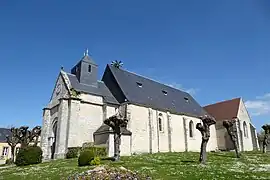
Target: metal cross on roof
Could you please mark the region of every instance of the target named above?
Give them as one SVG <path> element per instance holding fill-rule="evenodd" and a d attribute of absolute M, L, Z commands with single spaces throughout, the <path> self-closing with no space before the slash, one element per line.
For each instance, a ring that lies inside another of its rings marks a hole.
<path fill-rule="evenodd" d="M 89 54 L 89 51 L 87 47 L 84 53 L 84 56 L 90 56 L 88 55 L 92 56 L 90 52 Z"/>

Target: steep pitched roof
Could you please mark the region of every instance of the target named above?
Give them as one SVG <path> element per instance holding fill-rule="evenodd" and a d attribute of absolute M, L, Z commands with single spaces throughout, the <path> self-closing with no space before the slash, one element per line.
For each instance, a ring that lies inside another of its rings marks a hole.
<path fill-rule="evenodd" d="M 84 84 L 82 84 L 80 83 L 75 75 L 68 73 L 66 73 L 68 77 L 72 87 L 73 88 L 77 91 L 82 92 L 83 92 L 100 96 L 102 96 L 107 103 L 118 104 L 120 104 L 119 103 L 111 93 L 107 87 L 102 81 L 98 81 L 98 85 L 97 87 Z"/>
<path fill-rule="evenodd" d="M 93 59 L 88 55 L 87 54 L 83 56 L 81 60 L 81 61 L 88 62 L 92 64 L 97 65 Z"/>
<path fill-rule="evenodd" d="M 11 131 L 9 129 L 5 128 L 0 128 L 0 142 L 6 142 L 6 136 L 9 135 L 10 136 L 11 135 Z"/>
<path fill-rule="evenodd" d="M 239 107 L 241 98 L 235 98 L 233 99 L 224 101 L 209 105 L 205 106 L 204 108 L 208 113 L 216 118 L 216 120 L 220 120 L 231 119 L 235 117 L 237 117 Z"/>
<path fill-rule="evenodd" d="M 122 91 L 122 93 L 125 97 L 126 101 L 137 104 L 144 105 L 150 107 L 168 111 L 176 113 L 182 113 L 187 115 L 200 116 L 207 113 L 193 98 L 190 94 L 152 80 L 124 70 L 116 68 L 108 64 L 107 66 L 102 79 L 110 90 L 113 92 L 113 90 L 116 86 L 111 85 L 107 77 L 110 73 L 114 78 L 120 89 L 116 92 Z"/>

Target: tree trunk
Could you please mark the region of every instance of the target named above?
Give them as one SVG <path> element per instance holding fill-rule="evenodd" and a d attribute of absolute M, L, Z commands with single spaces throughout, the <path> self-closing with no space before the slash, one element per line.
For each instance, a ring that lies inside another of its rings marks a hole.
<path fill-rule="evenodd" d="M 15 146 L 11 146 L 11 162 L 14 163 L 14 158 L 15 150 Z"/>
<path fill-rule="evenodd" d="M 119 161 L 120 159 L 120 149 L 121 137 L 120 128 L 118 132 L 117 130 L 114 134 L 114 155 L 115 161 Z"/>
<path fill-rule="evenodd" d="M 239 158 L 240 158 L 239 149 L 237 140 L 236 135 L 230 134 L 233 132 L 228 131 L 231 139 L 233 143 L 236 154 L 236 157 Z"/>
<path fill-rule="evenodd" d="M 263 153 L 266 153 L 266 144 L 263 144 Z"/>
<path fill-rule="evenodd" d="M 268 137 L 266 134 L 263 141 L 263 153 L 267 153 L 266 152 L 267 145 Z"/>
<path fill-rule="evenodd" d="M 239 150 L 238 147 L 238 143 L 235 141 L 233 141 L 234 146 L 237 159 L 238 158 L 240 158 Z"/>
<path fill-rule="evenodd" d="M 201 164 L 205 164 L 206 163 L 207 155 L 206 149 L 207 145 L 209 139 L 206 139 L 202 138 L 201 147 L 200 155 L 200 159 L 199 160 Z"/>

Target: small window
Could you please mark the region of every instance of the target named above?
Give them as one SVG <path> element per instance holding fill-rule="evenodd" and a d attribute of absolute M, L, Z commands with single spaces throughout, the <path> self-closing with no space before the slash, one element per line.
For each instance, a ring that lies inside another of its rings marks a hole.
<path fill-rule="evenodd" d="M 88 72 L 91 72 L 91 65 L 88 65 Z"/>
<path fill-rule="evenodd" d="M 188 97 L 184 97 L 185 101 L 188 102 L 189 101 Z"/>
<path fill-rule="evenodd" d="M 167 95 L 167 91 L 163 90 L 162 91 L 164 95 Z"/>
<path fill-rule="evenodd" d="M 159 127 L 159 131 L 163 131 L 162 126 L 162 120 L 160 116 L 158 119 L 159 123 L 158 121 Z"/>
<path fill-rule="evenodd" d="M 142 87 L 142 83 L 136 82 L 139 88 L 140 87 L 141 88 Z"/>
<path fill-rule="evenodd" d="M 245 121 L 243 124 L 244 137 L 248 137 L 247 125 Z"/>
<path fill-rule="evenodd" d="M 8 149 L 10 148 L 6 147 L 3 147 L 2 156 L 7 156 L 8 154 Z"/>
<path fill-rule="evenodd" d="M 158 124 L 159 131 L 162 132 L 163 130 L 163 121 L 162 123 L 163 120 L 162 115 L 163 114 L 159 113 Z"/>
<path fill-rule="evenodd" d="M 194 137 L 194 126 L 193 121 L 190 121 L 189 124 L 189 137 L 192 137 L 190 138 Z"/>

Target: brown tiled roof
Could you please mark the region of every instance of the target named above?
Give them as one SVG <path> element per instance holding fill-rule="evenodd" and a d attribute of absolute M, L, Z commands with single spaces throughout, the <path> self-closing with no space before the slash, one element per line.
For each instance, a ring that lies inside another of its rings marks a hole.
<path fill-rule="evenodd" d="M 217 120 L 220 120 L 231 119 L 235 117 L 237 117 L 240 101 L 241 98 L 236 98 L 234 99 L 228 100 L 205 106 L 204 109 Z"/>

